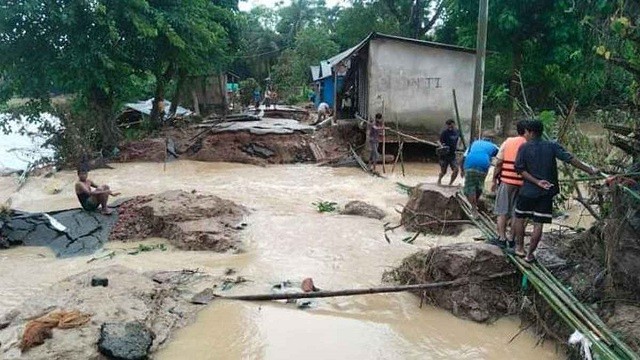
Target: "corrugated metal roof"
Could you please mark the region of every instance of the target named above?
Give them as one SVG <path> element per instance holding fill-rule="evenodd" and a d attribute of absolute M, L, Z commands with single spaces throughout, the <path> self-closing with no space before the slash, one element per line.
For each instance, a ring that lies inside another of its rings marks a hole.
<path fill-rule="evenodd" d="M 148 116 L 151 114 L 153 98 L 145 101 L 140 101 L 136 103 L 129 103 L 125 104 L 125 108 L 130 108 Z M 186 116 L 191 115 L 192 112 L 189 110 L 180 106 L 178 106 L 176 110 L 176 116 Z M 172 103 L 167 100 L 164 100 L 165 109 L 166 113 L 170 108 Z M 165 113 L 165 116 L 169 115 Z"/>
<path fill-rule="evenodd" d="M 406 42 L 424 46 L 439 48 L 448 50 L 465 52 L 472 53 L 476 53 L 476 49 L 467 48 L 455 45 L 439 43 L 435 42 L 420 40 L 398 36 L 379 33 L 373 32 L 364 41 L 369 41 L 370 39 L 379 38 L 388 39 Z"/>
<path fill-rule="evenodd" d="M 320 66 L 310 66 L 312 76 L 312 80 L 315 81 L 319 79 L 320 77 Z"/>
<path fill-rule="evenodd" d="M 403 37 L 372 32 L 358 44 L 328 59 L 320 62 L 321 68 L 321 73 L 318 79 L 314 78 L 314 81 L 325 78 L 332 75 L 332 68 L 340 62 L 348 58 L 367 44 L 370 40 L 378 38 L 405 42 L 417 45 L 432 47 L 441 49 L 471 53 L 476 53 L 475 49 L 466 48 L 455 45 L 445 44 Z"/>

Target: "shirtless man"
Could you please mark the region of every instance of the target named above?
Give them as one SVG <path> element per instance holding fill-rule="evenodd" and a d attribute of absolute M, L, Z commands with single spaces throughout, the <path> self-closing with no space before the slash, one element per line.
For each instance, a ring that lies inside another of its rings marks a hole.
<path fill-rule="evenodd" d="M 82 208 L 87 211 L 93 211 L 101 207 L 101 213 L 105 215 L 109 215 L 112 213 L 107 204 L 109 196 L 117 196 L 121 193 L 113 193 L 107 185 L 99 186 L 92 181 L 88 179 L 88 170 L 83 169 L 79 169 L 77 173 L 78 175 L 78 181 L 75 185 L 75 191 Z"/>

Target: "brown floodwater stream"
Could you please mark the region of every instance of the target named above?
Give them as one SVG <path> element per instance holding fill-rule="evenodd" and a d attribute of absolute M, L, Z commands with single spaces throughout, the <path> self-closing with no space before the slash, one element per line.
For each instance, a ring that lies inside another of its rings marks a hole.
<path fill-rule="evenodd" d="M 335 169 L 308 165 L 290 165 L 263 167 L 235 164 L 177 161 L 166 165 L 146 163 L 115 164 L 113 170 L 95 170 L 89 176 L 98 183 L 105 183 L 128 196 L 180 189 L 212 193 L 247 206 L 251 211 L 246 220 L 249 225 L 242 236 L 246 252 L 239 254 L 223 254 L 174 250 L 145 252 L 135 256 L 118 255 L 112 259 L 87 263 L 87 256 L 56 260 L 47 248 L 23 247 L 0 252 L 0 315 L 33 295 L 67 276 L 92 268 L 120 264 L 140 271 L 194 268 L 216 275 L 231 267 L 250 281 L 232 288 L 229 293 L 269 293 L 273 284 L 286 280 L 297 282 L 310 276 L 318 287 L 332 290 L 380 285 L 382 273 L 416 251 L 440 244 L 469 241 L 480 233 L 470 227 L 457 237 L 420 236 L 412 246 L 401 241 L 407 234 L 399 229 L 390 236 L 391 244 L 384 240 L 383 222 L 359 217 L 317 213 L 311 203 L 321 200 L 334 201 L 342 205 L 351 200 L 362 200 L 384 209 L 390 215 L 383 221 L 397 223 L 400 216 L 394 211 L 407 201 L 407 196 L 397 189 L 396 180 L 412 186 L 420 182 L 435 182 L 438 169 L 437 164 L 408 164 L 406 177 L 391 175 L 389 179 L 372 178 L 354 168 Z M 419 309 L 419 299 L 411 294 L 393 294 L 330 298 L 314 301 L 310 309 L 302 310 L 291 304 L 272 302 L 255 303 L 216 301 L 200 312 L 195 323 L 177 332 L 171 342 L 153 357 L 159 359 L 476 359 L 551 359 L 560 357 L 551 343 L 536 347 L 536 338 L 526 331 L 509 344 L 509 339 L 519 331 L 519 319 L 508 318 L 486 325 L 461 320 L 442 310 L 427 306 Z M 0 202 L 11 196 L 14 208 L 32 211 L 58 210 L 77 206 L 73 190 L 74 172 L 64 171 L 47 178 L 32 178 L 17 194 L 12 178 L 0 178 Z M 106 247 L 116 249 L 138 245 L 112 242 Z M 162 242 L 160 238 L 146 242 Z"/>

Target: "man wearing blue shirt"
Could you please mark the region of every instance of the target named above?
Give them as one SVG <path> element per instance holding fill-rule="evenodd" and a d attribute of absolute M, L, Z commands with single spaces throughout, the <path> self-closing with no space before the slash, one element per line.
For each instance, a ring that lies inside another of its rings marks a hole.
<path fill-rule="evenodd" d="M 541 238 L 544 223 L 552 223 L 553 198 L 559 191 L 558 173 L 556 159 L 566 162 L 592 175 L 598 174 L 598 170 L 587 165 L 576 158 L 556 142 L 541 139 L 544 129 L 543 123 L 538 120 L 533 120 L 526 123 L 524 136 L 528 140 L 519 148 L 515 164 L 515 169 L 525 180 L 520 190 L 516 201 L 515 212 L 514 230 L 516 237 L 515 255 L 525 257 L 525 261 L 530 262 L 535 261 L 534 253 Z M 532 218 L 534 227 L 530 240 L 528 252 L 524 253 L 524 218 Z"/>
<path fill-rule="evenodd" d="M 486 176 L 491 165 L 491 159 L 497 155 L 499 148 L 489 140 L 480 139 L 473 142 L 462 159 L 461 174 L 465 179 L 464 183 L 463 192 L 467 197 L 469 201 L 472 205 L 473 209 L 477 211 L 477 207 L 478 201 L 482 193 Z"/>

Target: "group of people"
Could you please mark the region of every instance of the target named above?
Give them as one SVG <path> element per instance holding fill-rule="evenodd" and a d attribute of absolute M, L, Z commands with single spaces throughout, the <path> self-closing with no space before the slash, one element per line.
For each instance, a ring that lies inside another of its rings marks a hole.
<path fill-rule="evenodd" d="M 253 96 L 255 107 L 257 110 L 261 104 L 265 104 L 265 110 L 272 106 L 275 110 L 278 96 L 277 92 L 268 86 L 264 94 L 264 98 L 263 100 L 261 92 L 258 88 L 254 89 Z"/>
<path fill-rule="evenodd" d="M 507 138 L 499 147 L 487 139 L 480 139 L 473 142 L 463 155 L 459 169 L 464 181 L 463 192 L 476 211 L 479 199 L 483 191 L 485 180 L 495 156 L 497 160 L 492 181 L 492 188 L 496 193 L 494 212 L 498 218 L 497 225 L 499 238 L 489 240 L 492 244 L 505 248 L 515 255 L 523 258 L 527 262 L 535 261 L 534 253 L 542 236 L 543 225 L 552 221 L 553 199 L 559 192 L 557 160 L 566 162 L 592 175 L 599 173 L 597 169 L 586 164 L 568 152 L 556 142 L 543 140 L 544 126 L 540 120 L 522 120 L 517 123 L 517 136 Z M 453 120 L 448 120 L 440 138 L 441 147 L 440 156 L 441 169 L 438 181 L 439 186 L 449 167 L 452 171 L 449 184 L 452 185 L 458 175 L 458 166 L 456 153 L 460 132 L 456 129 Z M 532 219 L 533 229 L 528 249 L 525 251 L 524 241 L 525 219 Z M 511 224 L 511 236 L 507 237 L 507 223 Z"/>
<path fill-rule="evenodd" d="M 453 184 L 459 174 L 464 178 L 463 192 L 476 211 L 493 158 L 497 159 L 492 180 L 492 189 L 496 194 L 494 212 L 497 217 L 498 238 L 489 240 L 493 244 L 504 248 L 528 262 L 535 261 L 534 253 L 540 241 L 544 224 L 552 223 L 553 199 L 559 192 L 557 160 L 566 162 L 592 175 L 598 174 L 599 170 L 588 165 L 578 159 L 556 142 L 543 140 L 544 126 L 540 120 L 521 120 L 516 125 L 517 135 L 506 139 L 499 147 L 488 139 L 476 139 L 463 155 L 459 165 L 456 153 L 461 132 L 455 128 L 454 120 L 448 120 L 441 134 L 438 152 L 441 168 L 437 183 L 440 185 L 449 168 L 452 172 L 449 181 L 449 186 Z M 112 213 L 107 204 L 109 196 L 118 196 L 106 185 L 100 186 L 88 179 L 88 169 L 82 167 L 78 172 L 78 181 L 75 186 L 76 195 L 83 209 L 93 212 L 99 208 L 104 215 Z M 373 122 L 368 123 L 369 167 L 374 173 L 379 159 L 378 149 L 384 127 L 381 113 L 376 113 Z M 525 219 L 531 219 L 533 223 L 533 230 L 527 251 L 525 251 L 524 241 Z M 511 237 L 507 236 L 507 223 L 511 224 Z"/>

